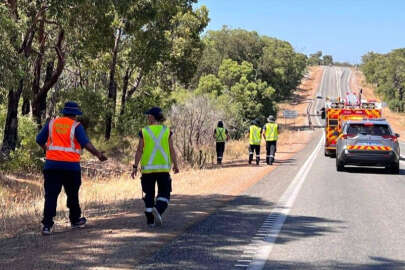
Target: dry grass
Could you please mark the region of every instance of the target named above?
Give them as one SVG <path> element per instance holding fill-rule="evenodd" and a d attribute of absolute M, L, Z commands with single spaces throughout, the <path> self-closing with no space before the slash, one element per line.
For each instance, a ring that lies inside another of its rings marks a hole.
<path fill-rule="evenodd" d="M 224 156 L 224 165 L 219 167 L 211 164 L 202 170 L 197 170 L 186 167 L 182 168 L 181 173 L 173 176 L 173 188 L 174 194 L 197 195 L 215 194 L 226 195 L 228 199 L 239 194 L 257 182 L 277 166 L 283 166 L 282 163 L 272 166 L 256 165 L 247 165 L 248 149 L 248 138 L 237 141 L 231 141 L 226 144 L 226 150 Z M 27 180 L 8 177 L 0 175 L 0 239 L 16 236 L 26 232 L 38 231 L 43 209 L 43 199 L 42 176 L 35 180 Z M 84 179 L 80 192 L 80 197 L 82 209 L 85 215 L 94 219 L 100 218 L 114 214 L 142 211 L 140 207 L 140 201 L 137 201 L 138 208 L 134 208 L 134 199 L 140 199 L 142 195 L 139 178 L 133 180 L 129 178 L 129 166 L 123 166 L 127 171 L 122 177 L 106 179 Z M 288 161 L 294 154 L 303 149 L 312 136 L 312 131 L 300 131 L 282 130 L 279 137 L 277 160 Z M 302 96 L 296 105 L 286 104 L 281 104 L 281 108 L 295 109 L 301 114 L 305 114 L 307 105 L 304 101 L 313 95 L 319 84 L 322 72 L 318 67 L 310 70 L 311 78 L 304 81 L 297 94 Z M 64 228 L 68 226 L 68 210 L 66 206 L 66 195 L 62 192 L 58 202 L 58 212 L 55 221 L 58 228 Z M 130 146 L 108 149 L 110 153 L 117 152 L 133 157 L 133 152 L 136 145 L 136 138 L 129 141 Z M 262 141 L 261 151 L 263 159 L 265 155 L 265 145 Z M 300 142 L 296 141 L 299 136 Z"/>
<path fill-rule="evenodd" d="M 42 216 L 43 206 L 43 189 L 40 181 L 29 181 L 33 184 L 27 184 L 27 181 L 10 177 L 1 176 L 1 181 L 3 189 L 0 188 L 0 218 L 1 222 L 0 227 L 0 238 L 14 236 L 24 232 L 39 228 L 39 224 Z M 80 192 L 80 201 L 82 209 L 85 215 L 91 217 L 122 212 L 132 199 L 141 197 L 141 189 L 138 181 L 130 179 L 127 174 L 118 179 L 104 180 L 97 180 L 83 179 L 83 183 Z M 68 210 L 66 206 L 66 196 L 62 190 L 58 200 L 58 213 L 55 220 L 57 225 L 65 228 L 68 224 Z"/>
<path fill-rule="evenodd" d="M 180 174 L 172 175 L 174 194 L 196 195 L 219 194 L 231 196 L 237 195 L 262 178 L 267 173 L 274 168 L 262 165 L 258 167 L 247 165 L 248 149 L 248 139 L 228 142 L 224 158 L 224 166 L 219 167 L 214 164 L 203 170 L 184 168 Z M 42 216 L 44 196 L 41 179 L 29 181 L 8 176 L 1 176 L 0 183 L 0 239 L 16 236 L 26 232 L 39 230 Z M 134 180 L 130 178 L 129 171 L 120 178 L 102 179 L 84 179 L 80 191 L 80 201 L 83 213 L 87 217 L 95 218 L 130 211 L 134 199 L 140 199 L 142 194 L 139 177 Z M 298 133 L 291 131 L 281 132 L 278 147 L 280 152 L 297 152 L 305 146 L 305 142 L 310 139 L 312 133 L 302 131 L 299 135 L 303 140 L 304 144 L 296 144 L 294 137 Z M 58 210 L 55 222 L 58 228 L 63 230 L 69 226 L 68 219 L 68 210 L 66 206 L 66 196 L 62 190 L 58 203 Z M 277 158 L 281 160 L 290 158 L 292 154 L 279 154 Z M 261 152 L 263 158 L 265 155 L 265 145 L 262 141 Z"/>

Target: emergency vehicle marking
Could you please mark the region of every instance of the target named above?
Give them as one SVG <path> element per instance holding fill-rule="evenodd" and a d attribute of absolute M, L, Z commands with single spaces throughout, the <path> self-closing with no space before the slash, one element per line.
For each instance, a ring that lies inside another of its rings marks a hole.
<path fill-rule="evenodd" d="M 349 150 L 358 150 L 375 151 L 391 151 L 391 147 L 387 146 L 372 146 L 354 145 L 348 145 L 347 148 Z"/>

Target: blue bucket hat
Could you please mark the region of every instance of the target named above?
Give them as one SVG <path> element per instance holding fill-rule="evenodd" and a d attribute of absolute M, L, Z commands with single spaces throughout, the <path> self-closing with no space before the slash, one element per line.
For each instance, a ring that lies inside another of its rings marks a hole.
<path fill-rule="evenodd" d="M 79 106 L 76 102 L 68 101 L 70 102 L 66 102 L 62 111 L 61 112 L 62 114 L 67 115 L 82 115 L 82 113 Z"/>
<path fill-rule="evenodd" d="M 151 115 L 155 117 L 155 118 L 158 117 L 158 116 L 163 114 L 162 109 L 158 107 L 153 107 L 144 113 L 147 115 Z"/>

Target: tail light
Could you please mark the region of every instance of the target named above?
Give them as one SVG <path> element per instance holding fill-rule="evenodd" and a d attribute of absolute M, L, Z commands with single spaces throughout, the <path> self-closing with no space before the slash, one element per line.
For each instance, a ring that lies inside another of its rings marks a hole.
<path fill-rule="evenodd" d="M 386 135 L 382 136 L 384 139 L 388 139 L 394 141 L 392 142 L 397 142 L 398 138 L 396 136 L 392 135 Z"/>

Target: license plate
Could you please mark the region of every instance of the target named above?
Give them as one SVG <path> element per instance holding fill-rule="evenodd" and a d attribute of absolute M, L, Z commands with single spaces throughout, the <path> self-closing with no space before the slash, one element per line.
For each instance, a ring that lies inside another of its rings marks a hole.
<path fill-rule="evenodd" d="M 362 146 L 382 146 L 382 145 L 381 143 L 369 142 L 360 142 L 362 143 L 358 143 L 357 145 Z"/>

